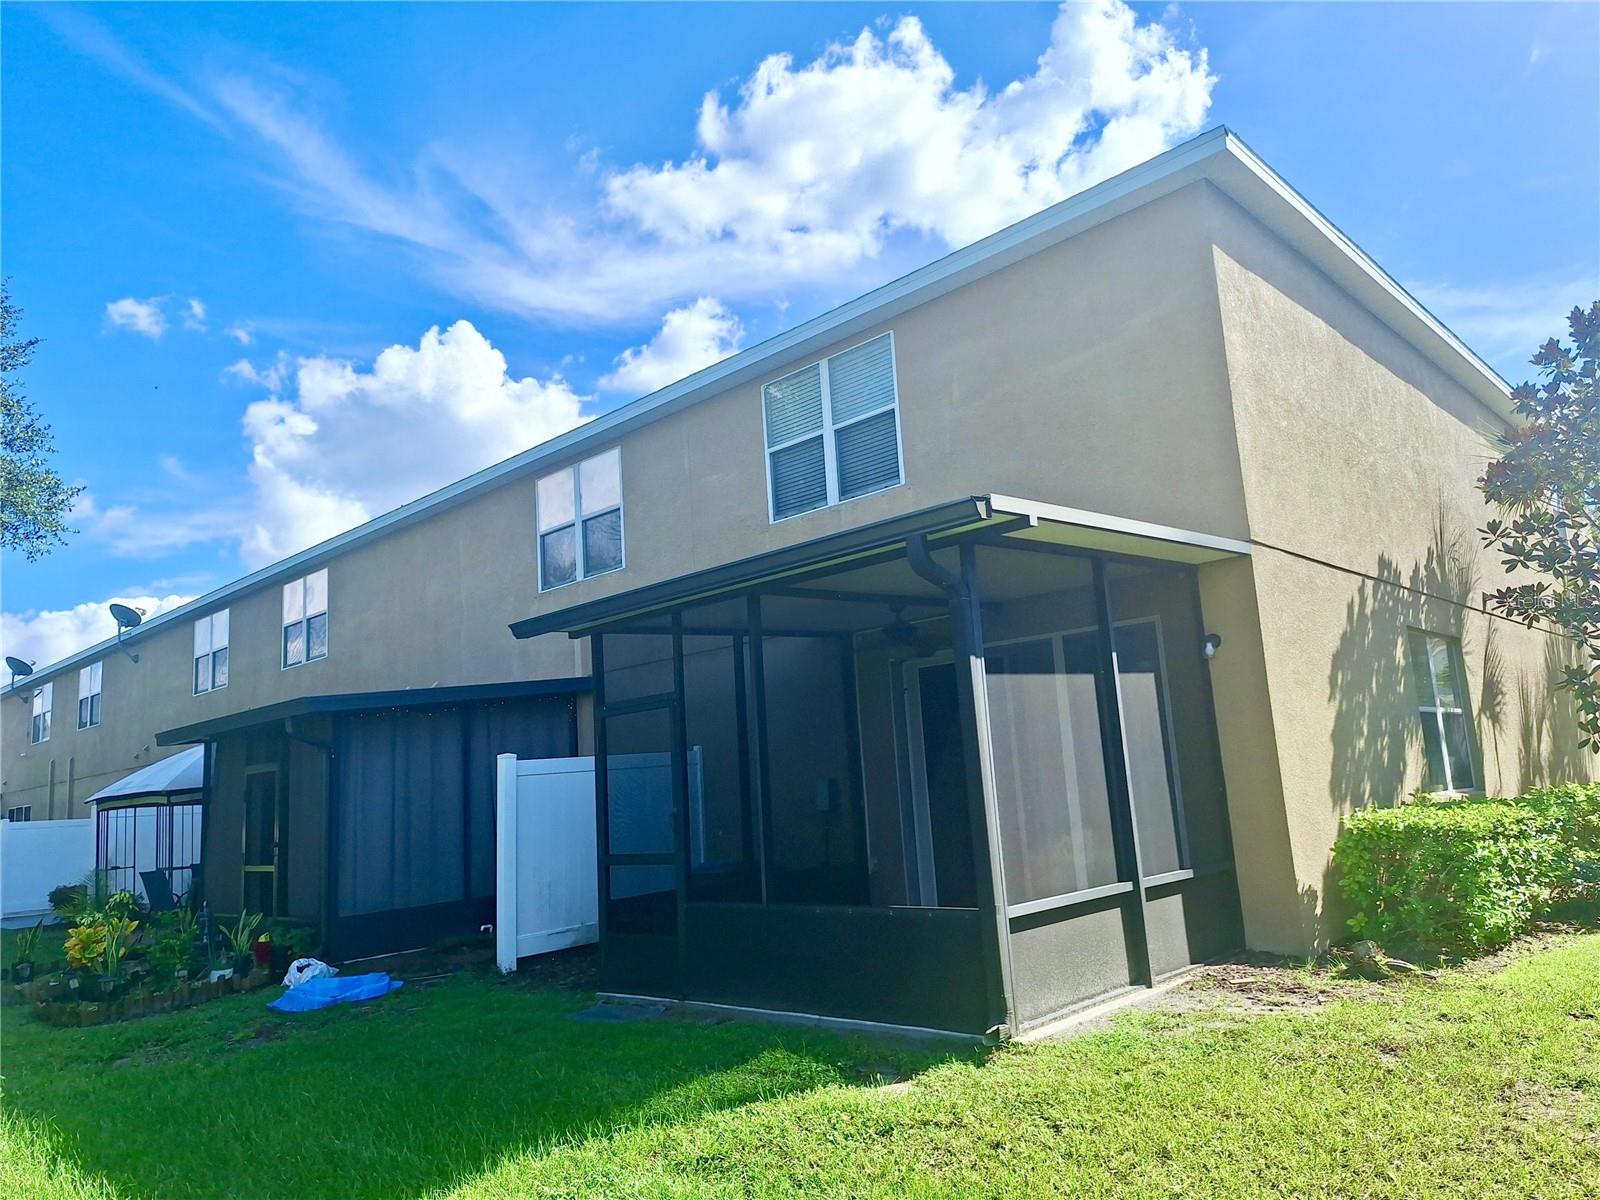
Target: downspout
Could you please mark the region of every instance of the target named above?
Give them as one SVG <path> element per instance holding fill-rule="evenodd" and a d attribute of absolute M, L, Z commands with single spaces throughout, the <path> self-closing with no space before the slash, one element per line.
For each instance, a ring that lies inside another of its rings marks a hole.
<path fill-rule="evenodd" d="M 950 571 L 932 558 L 925 533 L 907 538 L 907 560 L 915 574 L 940 589 L 948 597 L 953 621 L 958 693 L 968 720 L 964 748 L 969 799 L 975 795 L 980 803 L 971 814 L 975 845 L 981 842 L 984 852 L 975 855 L 979 892 L 992 918 L 984 926 L 984 941 L 993 967 L 989 973 L 991 1010 L 1002 1017 L 1001 1036 L 1013 1036 L 1018 1030 L 1014 1001 L 1012 949 L 1004 891 L 993 767 L 989 742 L 989 718 L 983 659 L 983 636 L 975 554 L 971 544 L 961 545 L 961 574 Z"/>

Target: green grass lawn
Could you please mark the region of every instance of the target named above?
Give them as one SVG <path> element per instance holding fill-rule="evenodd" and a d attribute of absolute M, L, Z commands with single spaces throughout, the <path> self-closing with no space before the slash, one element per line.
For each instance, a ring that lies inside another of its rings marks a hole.
<path fill-rule="evenodd" d="M 4 1010 L 0 1194 L 7 1197 L 282 1196 L 392 1197 L 633 1196 L 1306 1196 L 1594 1197 L 1600 1190 L 1600 934 L 1585 934 L 1519 957 L 1502 971 L 1451 970 L 1437 984 L 1317 985 L 1319 1003 L 1267 1013 L 1236 1011 L 1231 991 L 1181 1012 L 1129 1013 L 1108 1030 L 1058 1044 L 956 1053 L 740 1023 L 706 1024 L 666 1019 L 612 1025 L 569 1020 L 587 994 L 469 973 L 410 988 L 372 1004 L 289 1018 L 265 1010 L 271 992 L 244 994 L 178 1014 L 83 1030 L 48 1029 L 14 1006 Z"/>

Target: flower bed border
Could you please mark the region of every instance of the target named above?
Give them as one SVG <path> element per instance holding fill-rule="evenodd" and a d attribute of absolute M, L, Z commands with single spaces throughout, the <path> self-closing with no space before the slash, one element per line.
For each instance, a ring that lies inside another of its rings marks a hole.
<path fill-rule="evenodd" d="M 237 993 L 259 990 L 274 985 L 273 976 L 266 971 L 252 971 L 248 976 L 195 982 L 181 981 L 164 988 L 141 987 L 112 1000 L 49 999 L 45 996 L 51 990 L 49 980 L 37 980 L 15 986 L 15 991 L 32 1004 L 34 1015 L 45 1024 L 60 1028 L 78 1028 L 138 1019 L 188 1008 Z"/>

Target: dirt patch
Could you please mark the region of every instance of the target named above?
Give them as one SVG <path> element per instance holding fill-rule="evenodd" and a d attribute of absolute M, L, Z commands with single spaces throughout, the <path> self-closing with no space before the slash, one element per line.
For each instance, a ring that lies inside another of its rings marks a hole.
<path fill-rule="evenodd" d="M 1593 1118 L 1585 1119 L 1584 1091 L 1578 1087 L 1553 1085 L 1535 1081 L 1519 1080 L 1505 1088 L 1502 1093 L 1514 1120 L 1526 1124 L 1558 1124 L 1571 1131 L 1578 1132 L 1584 1142 L 1600 1147 L 1600 1121 Z"/>
<path fill-rule="evenodd" d="M 598 952 L 595 946 L 583 946 L 520 960 L 516 972 L 504 978 L 505 984 L 539 990 L 557 989 L 578 992 L 594 991 L 598 981 Z"/>
<path fill-rule="evenodd" d="M 1325 969 L 1284 962 L 1256 960 L 1214 964 L 1200 967 L 1168 998 L 1188 1007 L 1219 1007 L 1242 1012 L 1265 1012 L 1314 1009 L 1340 999 L 1389 995 L 1390 984 L 1341 977 Z"/>

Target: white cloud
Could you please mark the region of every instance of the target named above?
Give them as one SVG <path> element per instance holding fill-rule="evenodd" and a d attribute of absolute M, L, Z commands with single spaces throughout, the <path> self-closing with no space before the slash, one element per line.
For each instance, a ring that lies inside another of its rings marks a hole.
<path fill-rule="evenodd" d="M 0 613 L 0 652 L 34 662 L 41 667 L 52 664 L 78 651 L 115 635 L 116 627 L 107 606 L 114 602 L 128 605 L 142 611 L 147 619 L 186 603 L 195 597 L 188 595 L 172 594 L 163 596 L 147 595 L 118 595 L 57 610 L 33 610 Z"/>
<path fill-rule="evenodd" d="M 744 330 L 738 318 L 713 297 L 701 297 L 690 304 L 667 313 L 657 334 L 645 345 L 625 350 L 616 360 L 614 369 L 598 381 L 602 389 L 645 394 L 685 377 L 738 351 Z"/>
<path fill-rule="evenodd" d="M 212 75 L 193 86 L 156 86 L 145 67 L 99 32 L 69 34 L 89 53 L 183 109 L 245 136 L 274 161 L 277 182 L 300 209 L 315 219 L 364 232 L 408 252 L 419 266 L 457 294 L 511 311 L 570 323 L 639 321 L 708 293 L 729 301 L 782 299 L 787 289 L 867 284 L 918 256 L 981 236 L 1159 152 L 1203 126 L 1214 83 L 1204 49 L 1189 49 L 1167 25 L 1141 19 L 1120 0 L 1063 4 L 1032 71 L 997 88 L 957 85 L 955 69 L 912 16 L 830 47 L 808 64 L 778 53 L 759 62 L 730 98 L 715 90 L 703 97 L 688 154 L 668 162 L 606 168 L 593 150 L 575 147 L 574 194 L 555 202 L 543 182 L 518 170 L 516 156 L 477 141 L 478 132 L 443 137 L 409 156 L 357 154 L 328 133 L 314 102 L 319 86 L 288 70 Z M 889 238 L 898 232 L 927 242 L 884 262 Z"/>
<path fill-rule="evenodd" d="M 1600 272 L 1566 278 L 1551 277 L 1517 281 L 1497 285 L 1407 284 L 1407 289 L 1513 385 L 1533 377 L 1534 371 L 1528 359 L 1549 338 L 1569 339 L 1567 317 L 1574 306 L 1587 307 L 1600 297 Z"/>
<path fill-rule="evenodd" d="M 260 387 L 275 394 L 279 393 L 293 369 L 287 352 L 279 350 L 275 360 L 263 367 L 257 367 L 247 359 L 240 359 L 223 368 L 222 377 L 225 382 L 233 382 Z"/>
<path fill-rule="evenodd" d="M 294 359 L 283 353 L 263 366 L 242 358 L 223 370 L 224 378 L 268 393 L 245 407 L 241 422 L 251 456 L 244 481 L 212 469 L 200 475 L 169 454 L 154 465 L 181 488 L 162 483 L 122 503 L 103 505 L 93 493 L 83 493 L 72 515 L 85 537 L 104 543 L 117 556 L 150 558 L 202 543 L 234 545 L 249 568 L 268 564 L 529 448 L 583 422 L 583 397 L 557 373 L 545 379 L 511 376 L 504 355 L 468 322 L 460 320 L 442 332 L 435 326 L 413 346 L 393 345 L 368 366 L 326 356 Z M 208 497 L 202 506 L 182 498 L 198 492 Z"/>
<path fill-rule="evenodd" d="M 955 245 L 970 242 L 1147 158 L 1201 127 L 1214 83 L 1205 53 L 1182 50 L 1164 26 L 1140 23 L 1125 4 L 1064 4 L 1034 73 L 991 93 L 980 83 L 958 89 L 954 71 L 913 16 L 900 19 L 884 39 L 865 29 L 851 44 L 831 46 L 822 57 L 798 70 L 788 55 L 771 55 L 745 81 L 731 107 L 715 91 L 704 96 L 697 126 L 698 153 L 681 163 L 634 167 L 607 180 L 606 197 L 612 209 L 668 246 L 734 244 L 763 250 L 774 262 L 821 261 L 844 265 L 876 255 L 887 232 L 906 227 Z"/>
<path fill-rule="evenodd" d="M 233 339 L 242 346 L 248 346 L 253 343 L 254 337 L 251 331 L 240 323 L 228 327 L 223 331 L 225 336 Z"/>
<path fill-rule="evenodd" d="M 294 397 L 276 395 L 250 404 L 243 425 L 252 447 L 250 515 L 242 531 L 242 552 L 249 566 L 261 565 L 304 548 L 581 424 L 581 398 L 559 375 L 546 380 L 511 377 L 504 356 L 467 321 L 459 321 L 445 330 L 430 329 L 415 348 L 395 345 L 378 354 L 370 369 L 327 357 L 299 359 L 293 373 Z"/>
<path fill-rule="evenodd" d="M 185 329 L 203 332 L 206 328 L 206 320 L 207 312 L 205 304 L 198 298 L 190 297 L 186 303 L 183 321 Z"/>
<path fill-rule="evenodd" d="M 167 320 L 161 308 L 160 297 L 143 300 L 126 297 L 106 304 L 105 313 L 109 322 L 117 328 L 138 333 L 153 340 L 161 338 L 167 328 Z"/>

